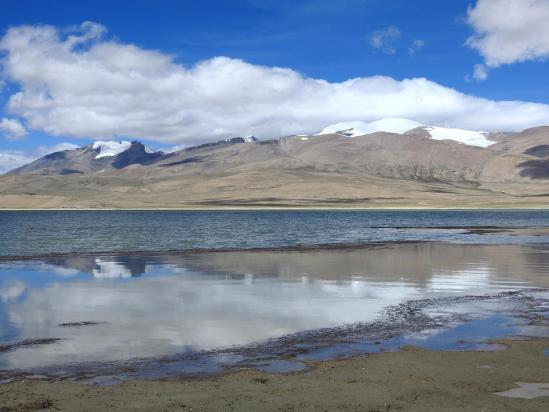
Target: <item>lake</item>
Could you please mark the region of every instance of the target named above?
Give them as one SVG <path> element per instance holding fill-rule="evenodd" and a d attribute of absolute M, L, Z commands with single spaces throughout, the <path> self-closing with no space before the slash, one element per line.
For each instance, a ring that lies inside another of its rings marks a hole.
<path fill-rule="evenodd" d="M 155 251 L 208 249 L 284 247 L 301 245 L 365 243 L 370 242 L 431 240 L 473 243 L 548 243 L 548 237 L 504 235 L 492 236 L 488 232 L 481 237 L 462 229 L 474 227 L 503 227 L 508 228 L 549 227 L 549 211 L 543 210 L 421 211 L 318 211 L 23 211 L 0 211 L 0 256 L 29 256 L 53 253 L 80 252 Z"/>
<path fill-rule="evenodd" d="M 234 368 L 251 367 L 283 372 L 306 369 L 306 361 L 399 349 L 404 344 L 443 349 L 498 349 L 486 341 L 491 338 L 518 335 L 549 336 L 547 327 L 530 320 L 548 313 L 549 261 L 549 211 L 459 211 L 317 211 L 0 211 L 0 376 L 8 379 L 15 374 L 59 376 L 106 384 L 123 379 L 218 373 Z"/>

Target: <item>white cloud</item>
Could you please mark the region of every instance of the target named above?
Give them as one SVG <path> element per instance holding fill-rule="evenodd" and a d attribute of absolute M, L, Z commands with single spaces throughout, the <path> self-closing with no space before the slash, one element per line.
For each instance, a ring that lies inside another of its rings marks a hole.
<path fill-rule="evenodd" d="M 396 26 L 392 25 L 380 30 L 374 31 L 370 36 L 369 42 L 371 47 L 378 49 L 387 54 L 395 54 L 394 42 L 400 37 L 400 31 Z"/>
<path fill-rule="evenodd" d="M 10 118 L 2 118 L 0 121 L 0 130 L 8 140 L 16 140 L 24 137 L 27 135 L 27 131 L 25 127 L 21 123 L 21 122 L 16 119 Z"/>
<path fill-rule="evenodd" d="M 27 155 L 22 151 L 0 151 L 0 174 L 2 174 L 35 160 L 36 159 Z"/>
<path fill-rule="evenodd" d="M 52 153 L 60 151 L 72 150 L 77 148 L 81 146 L 75 144 L 66 142 L 62 142 L 51 146 L 39 146 L 35 148 L 32 152 L 35 156 L 40 157 Z"/>
<path fill-rule="evenodd" d="M 180 144 L 182 145 L 175 145 L 171 147 L 164 149 L 160 149 L 164 152 L 167 153 L 171 153 L 182 150 L 188 147 L 190 147 L 189 146 L 185 144 Z"/>
<path fill-rule="evenodd" d="M 425 41 L 421 39 L 417 39 L 413 41 L 411 46 L 409 47 L 408 51 L 410 55 L 414 55 L 414 54 L 422 49 L 425 45 Z"/>
<path fill-rule="evenodd" d="M 487 79 L 488 75 L 488 70 L 486 66 L 482 64 L 476 64 L 474 67 L 473 78 L 478 81 L 483 81 Z"/>
<path fill-rule="evenodd" d="M 39 146 L 30 150 L 6 150 L 0 151 L 0 174 L 2 174 L 31 162 L 47 154 L 60 151 L 74 149 L 80 146 L 70 143 L 60 143 L 52 146 Z"/>
<path fill-rule="evenodd" d="M 486 66 L 495 68 L 505 64 L 549 58 L 549 0 L 478 0 L 475 6 L 469 8 L 467 20 L 476 33 L 467 40 L 467 45 L 480 53 L 484 59 Z"/>
<path fill-rule="evenodd" d="M 425 124 L 481 130 L 517 130 L 545 123 L 549 117 L 549 105 L 514 101 L 494 101 L 467 95 L 422 78 L 398 80 L 383 76 L 360 77 L 337 83 L 305 77 L 291 69 L 253 65 L 237 59 L 218 57 L 188 67 L 175 63 L 171 56 L 130 45 L 101 39 L 102 27 L 87 23 L 76 36 L 50 26 L 21 26 L 11 28 L 0 41 L 0 49 L 4 51 L 3 71 L 10 81 L 19 85 L 22 90 L 10 96 L 6 110 L 24 120 L 30 129 L 41 130 L 53 135 L 101 139 L 125 136 L 148 139 L 170 144 L 194 144 L 232 136 L 252 135 L 265 138 L 298 133 L 316 133 L 328 124 L 351 120 L 372 121 L 385 117 L 409 118 Z"/>

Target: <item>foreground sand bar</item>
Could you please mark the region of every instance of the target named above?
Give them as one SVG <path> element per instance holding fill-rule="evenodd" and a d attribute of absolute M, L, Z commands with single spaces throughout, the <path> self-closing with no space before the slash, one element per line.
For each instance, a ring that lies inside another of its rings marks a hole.
<path fill-rule="evenodd" d="M 89 386 L 67 381 L 37 381 L 23 380 L 0 386 L 0 404 L 5 410 L 26 411 L 30 410 L 95 411 L 115 410 L 148 411 L 152 410 L 173 411 L 217 411 L 221 410 L 306 411 L 382 411 L 395 410 L 418 411 L 433 410 L 442 411 L 467 410 L 500 411 L 541 411 L 549 409 L 549 396 L 530 399 L 503 398 L 493 393 L 517 387 L 516 382 L 549 382 L 549 356 L 542 354 L 549 345 L 549 340 L 538 339 L 531 341 L 507 341 L 508 350 L 492 352 L 431 352 L 410 348 L 394 353 L 384 353 L 348 360 L 316 363 L 310 371 L 296 374 L 276 375 L 248 370 L 216 378 L 155 381 L 131 381 L 108 387 Z"/>

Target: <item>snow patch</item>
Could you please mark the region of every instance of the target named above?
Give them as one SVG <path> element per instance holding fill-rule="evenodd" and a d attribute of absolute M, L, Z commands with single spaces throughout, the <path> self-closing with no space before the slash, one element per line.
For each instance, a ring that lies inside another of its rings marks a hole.
<path fill-rule="evenodd" d="M 342 122 L 328 126 L 315 135 L 337 134 L 349 137 L 354 137 L 377 132 L 402 133 L 415 128 L 423 126 L 422 124 L 409 119 L 399 118 L 385 118 L 369 123 L 360 121 Z"/>
<path fill-rule="evenodd" d="M 364 122 L 358 121 L 351 122 L 342 122 L 330 125 L 325 128 L 321 131 L 314 135 L 319 136 L 317 135 L 337 134 L 349 137 L 353 137 L 369 133 L 368 130 L 368 124 Z"/>
<path fill-rule="evenodd" d="M 453 140 L 468 145 L 483 147 L 487 147 L 496 143 L 496 142 L 488 139 L 487 137 L 489 133 L 478 131 L 473 131 L 453 128 L 431 127 L 424 127 L 424 130 L 435 140 Z"/>
<path fill-rule="evenodd" d="M 437 140 L 451 140 L 468 145 L 483 147 L 487 147 L 497 142 L 488 139 L 489 133 L 481 131 L 475 131 L 452 128 L 448 128 L 432 126 L 426 126 L 412 120 L 401 118 L 385 118 L 369 123 L 359 121 L 342 122 L 330 125 L 315 135 L 336 134 L 350 137 L 354 137 L 377 132 L 385 132 L 402 134 L 413 129 L 421 127 L 427 132 L 432 139 Z"/>
<path fill-rule="evenodd" d="M 257 138 L 255 136 L 239 137 L 241 136 L 238 137 L 226 138 L 219 141 L 217 143 L 225 142 L 230 143 L 253 143 L 257 142 Z"/>
<path fill-rule="evenodd" d="M 412 129 L 423 126 L 421 123 L 411 120 L 403 118 L 385 118 L 369 123 L 370 128 L 378 132 L 383 132 L 396 133 L 401 134 Z"/>
<path fill-rule="evenodd" d="M 115 156 L 127 150 L 131 147 L 131 143 L 127 141 L 118 141 L 120 142 L 112 141 L 97 141 L 93 143 L 92 149 L 95 150 L 99 149 L 100 150 L 99 154 L 95 158 L 97 159 L 107 157 Z"/>

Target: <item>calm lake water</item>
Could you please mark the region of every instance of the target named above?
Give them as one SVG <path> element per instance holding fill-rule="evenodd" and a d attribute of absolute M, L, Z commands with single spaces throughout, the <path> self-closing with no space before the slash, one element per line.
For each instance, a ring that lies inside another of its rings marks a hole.
<path fill-rule="evenodd" d="M 470 235 L 459 229 L 469 227 L 549 227 L 549 211 L 513 211 L 487 210 L 483 211 L 183 211 L 58 211 L 0 212 L 0 255 L 30 255 L 65 252 L 157 251 L 166 250 L 280 247 L 302 245 L 356 243 L 403 240 L 439 240 L 472 243 L 549 243 L 549 237 Z"/>
<path fill-rule="evenodd" d="M 85 367 L 57 367 L 55 374 L 80 377 L 84 369 L 101 384 L 120 376 L 120 360 L 142 359 L 132 366 L 132 377 L 161 377 L 187 373 L 219 372 L 222 368 L 249 365 L 273 371 L 299 370 L 305 367 L 300 361 L 376 351 L 382 348 L 374 342 L 382 338 L 385 350 L 411 343 L 426 347 L 476 349 L 486 338 L 517 334 L 549 335 L 547 328 L 529 326 L 525 317 L 508 317 L 505 313 L 534 314 L 549 310 L 546 293 L 524 302 L 513 295 L 487 300 L 451 300 L 465 296 L 480 296 L 509 291 L 549 287 L 549 250 L 544 246 L 492 245 L 471 245 L 440 243 L 415 243 L 337 250 L 208 252 L 172 255 L 128 256 L 111 255 L 91 256 L 74 255 L 21 261 L 2 262 L 0 269 L 0 370 L 48 368 L 53 366 L 89 362 Z M 425 312 L 420 316 L 397 305 L 411 301 Z M 440 299 L 439 303 L 422 306 L 425 299 Z M 443 333 L 435 332 L 439 326 L 452 327 Z M 288 349 L 300 354 L 287 360 Z M 149 363 L 142 360 L 157 357 L 163 361 Z M 385 311 L 388 307 L 396 308 L 389 317 Z M 35 341 L 45 338 L 57 340 L 52 342 Z M 465 314 L 471 322 L 463 323 Z"/>

